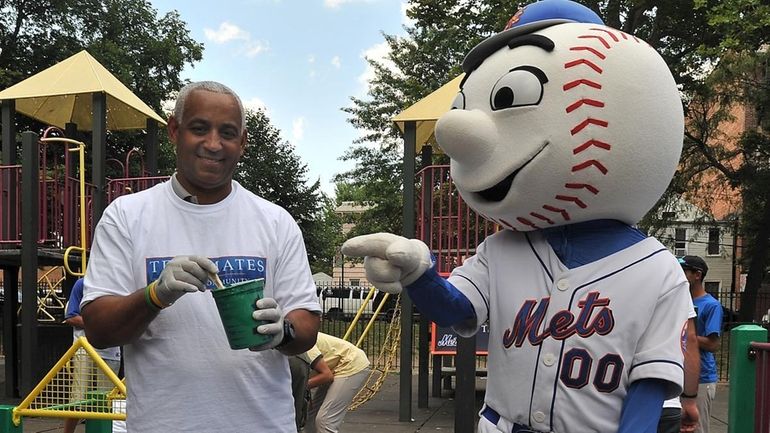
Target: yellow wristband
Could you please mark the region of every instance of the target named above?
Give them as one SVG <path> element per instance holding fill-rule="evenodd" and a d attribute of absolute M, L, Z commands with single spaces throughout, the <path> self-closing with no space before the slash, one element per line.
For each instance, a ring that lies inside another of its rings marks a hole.
<path fill-rule="evenodd" d="M 170 305 L 165 305 L 158 297 L 155 289 L 157 285 L 157 281 L 155 281 L 148 285 L 146 290 L 149 296 L 151 303 L 159 310 L 167 307 Z"/>

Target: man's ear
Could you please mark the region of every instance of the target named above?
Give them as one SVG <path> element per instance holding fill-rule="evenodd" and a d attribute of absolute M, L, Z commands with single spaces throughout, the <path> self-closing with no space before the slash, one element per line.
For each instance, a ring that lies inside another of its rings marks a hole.
<path fill-rule="evenodd" d="M 175 146 L 177 142 L 178 133 L 179 129 L 179 124 L 175 117 L 171 115 L 167 123 L 167 130 L 170 140 Z"/>
<path fill-rule="evenodd" d="M 241 139 L 240 148 L 241 148 L 240 153 L 240 157 L 241 155 L 242 157 L 245 152 L 246 147 L 248 144 L 248 133 L 246 129 L 244 128 Z"/>

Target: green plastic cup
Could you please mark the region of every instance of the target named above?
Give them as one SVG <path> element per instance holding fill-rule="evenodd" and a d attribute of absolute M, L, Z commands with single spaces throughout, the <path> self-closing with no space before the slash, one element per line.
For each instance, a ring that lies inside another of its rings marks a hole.
<path fill-rule="evenodd" d="M 263 298 L 264 279 L 257 279 L 237 283 L 213 290 L 212 292 L 230 347 L 234 350 L 243 349 L 260 345 L 266 343 L 271 340 L 272 336 L 257 333 L 257 327 L 267 322 L 254 320 L 252 315 L 256 308 L 256 300 Z"/>

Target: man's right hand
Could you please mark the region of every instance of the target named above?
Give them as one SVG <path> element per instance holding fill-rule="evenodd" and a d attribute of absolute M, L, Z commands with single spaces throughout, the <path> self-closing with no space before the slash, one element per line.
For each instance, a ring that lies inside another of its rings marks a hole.
<path fill-rule="evenodd" d="M 177 256 L 167 263 L 157 280 L 153 283 L 156 296 L 163 303 L 163 307 L 169 306 L 187 292 L 204 291 L 210 274 L 216 274 L 218 269 L 215 263 L 205 257 L 192 255 L 193 256 Z"/>

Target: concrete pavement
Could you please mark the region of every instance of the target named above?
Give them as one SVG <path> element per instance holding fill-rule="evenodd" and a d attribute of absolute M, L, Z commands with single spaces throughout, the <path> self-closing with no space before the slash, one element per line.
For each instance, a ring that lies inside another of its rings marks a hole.
<path fill-rule="evenodd" d="M 347 415 L 339 433 L 377 432 L 382 433 L 419 433 L 432 432 L 453 433 L 455 429 L 455 403 L 452 390 L 445 390 L 441 398 L 429 398 L 429 408 L 417 408 L 416 385 L 416 374 L 413 388 L 412 421 L 406 422 L 399 421 L 399 377 L 392 373 L 387 379 L 378 393 L 369 401 Z M 727 433 L 727 415 L 728 387 L 723 385 L 718 387 L 716 400 L 713 405 L 711 420 L 711 433 Z M 36 418 L 23 420 L 23 433 L 59 433 L 63 432 L 61 420 Z M 480 407 L 485 383 L 484 379 L 477 379 L 477 406 Z M 84 425 L 77 427 L 76 433 L 85 433 Z M 476 410 L 470 416 L 477 418 Z"/>

